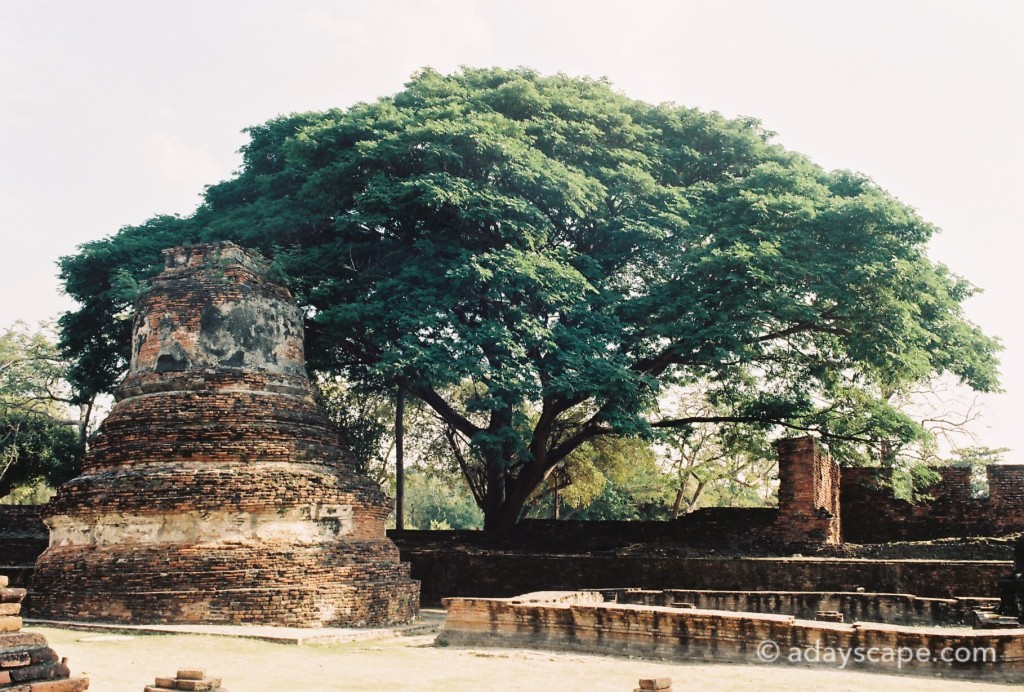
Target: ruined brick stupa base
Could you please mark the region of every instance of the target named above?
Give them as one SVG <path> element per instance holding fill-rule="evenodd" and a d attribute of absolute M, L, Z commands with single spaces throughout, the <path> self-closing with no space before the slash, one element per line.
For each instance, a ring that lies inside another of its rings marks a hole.
<path fill-rule="evenodd" d="M 383 530 L 390 502 L 374 483 L 355 474 L 339 449 L 336 434 L 316 402 L 304 369 L 302 314 L 285 289 L 267 281 L 263 259 L 229 243 L 166 250 L 166 267 L 140 300 L 134 326 L 132 362 L 112 410 L 84 462 L 82 475 L 63 486 L 47 509 L 51 545 L 38 560 L 33 579 L 33 614 L 39 617 L 134 623 L 247 623 L 289 626 L 359 626 L 407 622 L 417 614 L 419 588 Z"/>

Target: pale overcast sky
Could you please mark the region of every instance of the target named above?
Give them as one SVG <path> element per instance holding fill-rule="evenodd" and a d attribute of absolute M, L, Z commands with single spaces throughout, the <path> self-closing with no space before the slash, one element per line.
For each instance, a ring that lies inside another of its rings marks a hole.
<path fill-rule="evenodd" d="M 0 326 L 55 317 L 70 304 L 59 292 L 54 262 L 77 246 L 158 214 L 190 214 L 205 186 L 229 177 L 240 163 L 241 129 L 284 113 L 346 106 L 396 92 L 416 69 L 428 65 L 447 73 L 461 66 L 530 66 L 543 72 L 608 78 L 627 96 L 759 118 L 785 144 L 827 167 L 862 171 L 945 231 L 932 243 L 931 256 L 986 290 L 967 305 L 969 317 L 1005 342 L 1002 371 L 1005 394 L 985 398 L 986 422 L 977 428 L 983 444 L 1015 447 L 1009 459 L 1024 463 L 1024 329 L 1019 308 L 1024 242 L 1019 229 L 1024 186 L 1024 1 L 805 1 L 506 1 L 176 0 L 172 2 L 81 0 L 0 0 Z"/>

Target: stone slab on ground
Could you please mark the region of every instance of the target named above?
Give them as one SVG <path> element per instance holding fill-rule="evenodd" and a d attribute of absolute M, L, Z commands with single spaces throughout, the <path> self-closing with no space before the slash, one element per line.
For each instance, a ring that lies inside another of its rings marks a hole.
<path fill-rule="evenodd" d="M 144 688 L 144 692 L 172 692 L 180 690 L 190 692 L 220 690 L 226 692 L 221 686 L 221 678 L 208 678 L 205 671 L 200 669 L 179 669 L 174 678 L 156 677 L 153 685 L 148 685 Z"/>
<path fill-rule="evenodd" d="M 1022 625 L 1017 617 L 1003 616 L 991 611 L 976 610 L 974 613 L 974 621 L 971 625 L 976 629 L 1021 629 Z"/>

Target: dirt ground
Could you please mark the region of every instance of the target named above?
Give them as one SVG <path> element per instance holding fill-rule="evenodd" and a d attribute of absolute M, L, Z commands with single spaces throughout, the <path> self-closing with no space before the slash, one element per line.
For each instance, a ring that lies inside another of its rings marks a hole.
<path fill-rule="evenodd" d="M 927 677 L 889 676 L 837 670 L 771 666 L 710 665 L 508 649 L 467 649 L 434 647 L 434 634 L 339 644 L 292 646 L 247 639 L 193 635 L 113 635 L 45 628 L 25 628 L 45 635 L 60 657 L 67 657 L 73 673 L 89 676 L 93 692 L 139 692 L 156 677 L 172 676 L 180 668 L 200 668 L 223 681 L 224 689 L 235 692 L 325 692 L 356 690 L 395 690 L 457 692 L 486 691 L 631 692 L 641 677 L 672 677 L 674 689 L 719 689 L 723 690 L 804 689 L 864 691 L 898 687 L 903 692 L 963 689 L 1008 691 L 1008 686 Z"/>

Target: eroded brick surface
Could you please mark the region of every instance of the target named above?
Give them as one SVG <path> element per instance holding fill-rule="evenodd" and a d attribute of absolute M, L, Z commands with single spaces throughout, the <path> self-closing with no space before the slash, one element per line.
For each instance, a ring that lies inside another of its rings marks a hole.
<path fill-rule="evenodd" d="M 18 615 L 26 593 L 24 589 L 6 589 L 6 578 L 0 577 L 0 598 L 10 607 L 11 615 L 0 617 L 0 690 L 7 692 L 78 692 L 88 688 L 88 680 L 84 678 L 71 678 L 69 668 L 47 644 L 46 639 L 41 635 L 21 632 L 22 619 Z"/>
<path fill-rule="evenodd" d="M 833 545 L 840 543 L 840 467 L 828 456 L 822 453 L 813 436 L 780 440 L 777 444 L 779 459 L 779 511 L 774 525 L 769 532 L 773 537 L 787 543 L 811 543 Z"/>
<path fill-rule="evenodd" d="M 452 598 L 444 602 L 449 615 L 437 641 L 445 645 L 569 649 L 603 654 L 726 662 L 836 667 L 836 659 L 828 656 L 796 656 L 792 654 L 827 650 L 836 657 L 845 653 L 849 669 L 1024 682 L 1024 637 L 1019 630 L 988 630 L 948 629 L 864 623 L 843 624 L 798 619 L 790 615 L 693 609 L 614 603 L 521 602 L 517 599 Z"/>
<path fill-rule="evenodd" d="M 303 363 L 302 314 L 285 289 L 267 280 L 262 259 L 227 243 L 168 250 L 165 271 L 153 280 L 136 309 L 131 369 L 116 393 L 117 402 L 85 460 L 82 475 L 64 485 L 45 511 L 51 545 L 37 562 L 33 582 L 33 613 L 39 617 L 134 622 L 262 623 L 291 626 L 374 625 L 409 621 L 417 613 L 419 588 L 383 531 L 390 501 L 373 482 L 356 474 L 338 447 L 337 434 L 315 400 Z"/>

